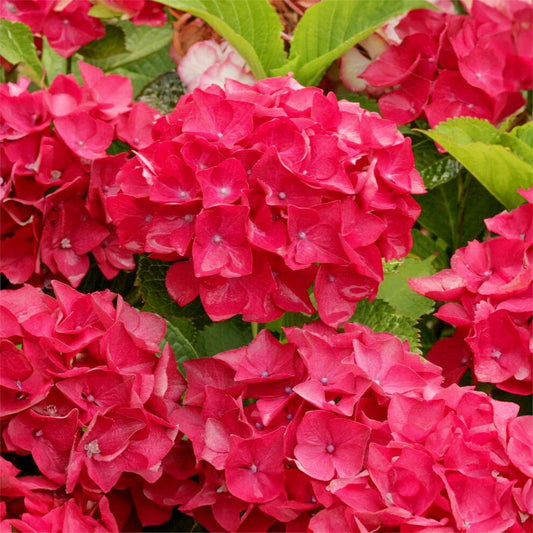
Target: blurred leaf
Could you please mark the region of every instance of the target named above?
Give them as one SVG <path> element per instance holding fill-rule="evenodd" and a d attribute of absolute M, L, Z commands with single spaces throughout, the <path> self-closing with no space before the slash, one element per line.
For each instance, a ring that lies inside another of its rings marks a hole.
<path fill-rule="evenodd" d="M 113 69 L 108 72 L 127 76 L 131 80 L 134 91 L 134 96 L 137 96 L 147 84 L 151 83 L 154 79 L 170 70 L 175 69 L 175 63 L 169 58 L 167 46 L 151 55 L 121 67 Z"/>
<path fill-rule="evenodd" d="M 448 153 L 439 153 L 433 141 L 429 139 L 413 139 L 413 150 L 416 168 L 422 177 L 426 188 L 430 190 L 457 177 L 463 167 L 455 158 Z"/>
<path fill-rule="evenodd" d="M 379 288 L 378 293 L 378 298 L 384 300 L 391 305 L 396 312 L 406 317 L 417 319 L 423 315 L 433 312 L 434 301 L 413 292 L 408 285 L 407 279 L 415 277 L 432 275 L 436 271 L 432 265 L 434 257 L 429 257 L 423 261 L 411 258 L 405 259 L 394 272 L 385 274 L 384 279 Z"/>
<path fill-rule="evenodd" d="M 149 83 L 161 74 L 175 69 L 175 63 L 169 58 L 168 50 L 172 36 L 172 30 L 170 26 L 155 27 L 134 25 L 131 21 L 119 21 L 113 25 L 107 24 L 105 37 L 82 47 L 76 55 L 75 59 L 81 59 L 101 69 L 108 74 L 113 73 L 126 76 L 131 80 L 135 96 Z M 76 69 L 72 70 L 76 75 Z"/>
<path fill-rule="evenodd" d="M 167 114 L 173 111 L 180 97 L 186 93 L 186 87 L 181 80 L 175 70 L 174 71 L 165 73 L 161 75 L 144 87 L 137 99 L 155 108 L 163 114 Z"/>
<path fill-rule="evenodd" d="M 255 77 L 259 79 L 267 77 L 271 69 L 281 66 L 287 61 L 281 36 L 282 27 L 277 13 L 270 3 L 266 0 L 155 0 L 160 3 L 176 9 L 188 12 L 204 20 L 218 33 L 229 42 L 246 61 Z"/>
<path fill-rule="evenodd" d="M 209 324 L 199 333 L 195 348 L 198 353 L 201 357 L 211 356 L 224 351 L 247 345 L 252 339 L 252 335 L 250 325 L 243 322 L 239 319 L 234 318 L 226 321 Z"/>
<path fill-rule="evenodd" d="M 125 36 L 123 30 L 114 25 L 105 24 L 105 28 L 106 32 L 105 36 L 100 39 L 91 42 L 81 48 L 77 53 L 81 55 L 87 60 L 102 60 L 106 58 L 114 57 L 122 55 L 128 52 L 125 45 Z"/>
<path fill-rule="evenodd" d="M 520 126 L 515 127 L 514 129 L 509 132 L 509 135 L 516 137 L 525 143 L 530 147 L 533 147 L 533 121 L 527 123 Z"/>
<path fill-rule="evenodd" d="M 328 66 L 356 44 L 367 37 L 391 18 L 413 9 L 421 8 L 436 9 L 433 5 L 422 0 L 354 0 L 347 1 L 322 0 L 306 10 L 295 30 L 290 50 L 289 63 L 280 69 L 275 70 L 276 75 L 294 72 L 295 78 L 304 85 L 315 85 L 319 82 Z"/>
<path fill-rule="evenodd" d="M 34 42 L 34 37 L 29 27 L 22 23 L 18 22 L 12 22 L 5 19 L 0 19 L 0 56 L 4 57 L 8 62 L 14 64 L 21 63 L 25 63 L 28 69 L 28 73 L 37 84 L 41 85 L 41 81 L 43 73 L 41 64 L 38 57 Z"/>
<path fill-rule="evenodd" d="M 381 299 L 377 299 L 371 302 L 365 300 L 358 302 L 355 314 L 350 321 L 365 324 L 377 332 L 388 332 L 397 336 L 402 340 L 408 340 L 412 351 L 420 353 L 420 332 L 416 326 L 417 318 L 409 317 L 399 313 L 388 303 Z"/>
<path fill-rule="evenodd" d="M 449 120 L 428 131 L 419 130 L 442 146 L 462 164 L 499 201 L 508 209 L 513 209 L 525 201 L 517 192 L 518 187 L 527 189 L 533 185 L 533 159 L 527 154 L 533 154 L 532 149 L 522 140 L 516 136 L 500 132 L 487 121 L 468 117 L 462 117 Z"/>
<path fill-rule="evenodd" d="M 42 51 L 42 65 L 45 72 L 47 85 L 50 85 L 57 75 L 67 73 L 67 59 L 61 56 L 48 44 L 48 40 L 44 36 L 43 40 Z"/>

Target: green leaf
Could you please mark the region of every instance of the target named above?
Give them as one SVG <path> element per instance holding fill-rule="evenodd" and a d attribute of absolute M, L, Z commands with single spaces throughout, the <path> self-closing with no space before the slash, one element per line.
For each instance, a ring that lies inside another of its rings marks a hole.
<path fill-rule="evenodd" d="M 431 139 L 422 138 L 424 139 L 414 140 L 412 146 L 415 159 L 416 168 L 420 174 L 424 181 L 426 188 L 430 190 L 457 177 L 463 167 L 457 160 L 448 153 L 440 153 Z"/>
<path fill-rule="evenodd" d="M 165 47 L 147 57 L 121 67 L 113 69 L 108 72 L 126 76 L 131 79 L 135 96 L 139 95 L 145 87 L 161 74 L 166 73 L 170 70 L 175 69 L 175 63 L 169 58 L 167 47 Z"/>
<path fill-rule="evenodd" d="M 280 37 L 282 28 L 278 15 L 268 0 L 155 0 L 160 3 L 176 9 L 188 12 L 204 20 L 218 33 L 227 40 L 247 62 L 255 77 L 259 79 L 267 77 L 271 70 L 284 64 L 287 60 L 284 50 L 283 43 Z"/>
<path fill-rule="evenodd" d="M 441 145 L 463 165 L 497 199 L 508 209 L 513 209 L 525 201 L 517 192 L 518 187 L 527 189 L 533 185 L 533 164 L 526 162 L 529 146 L 519 138 L 499 131 L 487 121 L 468 117 L 463 117 L 449 120 L 428 131 L 420 130 L 426 135 Z"/>
<path fill-rule="evenodd" d="M 46 76 L 47 85 L 50 85 L 57 75 L 67 73 L 67 59 L 61 56 L 49 45 L 46 37 L 43 38 L 42 57 L 42 63 Z"/>
<path fill-rule="evenodd" d="M 211 356 L 224 351 L 234 349 L 248 344 L 252 339 L 252 335 L 250 325 L 243 322 L 239 319 L 234 318 L 223 322 L 219 322 L 208 325 L 199 333 L 195 347 L 198 353 L 202 356 Z"/>
<path fill-rule="evenodd" d="M 408 285 L 407 280 L 412 277 L 427 276 L 433 274 L 435 270 L 431 264 L 435 257 L 430 257 L 422 261 L 412 258 L 405 259 L 394 272 L 386 273 L 378 291 L 378 298 L 382 299 L 389 303 L 397 313 L 410 318 L 417 319 L 423 315 L 433 311 L 434 301 L 413 292 Z"/>
<path fill-rule="evenodd" d="M 18 22 L 12 22 L 4 19 L 0 19 L 0 56 L 4 57 L 8 62 L 14 64 L 21 63 L 25 63 L 28 69 L 28 73 L 36 83 L 40 85 L 43 73 L 41 64 L 38 58 L 34 42 L 34 37 L 29 27 L 22 23 Z"/>
<path fill-rule="evenodd" d="M 198 354 L 192 345 L 187 335 L 185 335 L 183 330 L 190 326 L 187 320 L 179 317 L 175 317 L 167 320 L 167 331 L 164 339 L 169 343 L 173 350 L 175 359 L 183 370 L 182 366 L 183 362 L 190 359 L 199 358 Z"/>
<path fill-rule="evenodd" d="M 381 299 L 377 299 L 371 302 L 365 300 L 358 302 L 356 310 L 350 322 L 355 322 L 366 325 L 378 332 L 388 332 L 397 336 L 402 340 L 408 340 L 412 351 L 420 353 L 420 332 L 416 326 L 417 320 L 400 314 L 387 302 Z"/>
<path fill-rule="evenodd" d="M 307 9 L 295 30 L 291 46 L 289 59 L 292 63 L 287 67 L 294 72 L 296 80 L 305 85 L 316 85 L 329 65 L 356 44 L 367 37 L 391 18 L 412 9 L 423 8 L 436 9 L 430 4 L 422 0 L 351 0 L 347 1 L 331 0 L 322 0 Z M 281 73 L 278 69 L 275 74 L 287 73 L 289 69 Z"/>
<path fill-rule="evenodd" d="M 174 71 L 165 73 L 161 75 L 144 87 L 139 95 L 138 99 L 155 108 L 163 114 L 167 114 L 173 111 L 180 97 L 186 93 L 186 87 L 181 80 L 175 70 Z"/>
<path fill-rule="evenodd" d="M 101 47 L 105 45 L 106 55 L 98 54 L 92 49 L 87 58 L 89 62 L 107 72 L 130 65 L 165 49 L 167 55 L 172 36 L 172 28 L 168 26 L 156 27 L 144 26 L 135 26 L 131 21 L 121 21 L 112 26 L 107 26 L 107 32 L 111 34 L 110 40 L 105 43 L 100 43 Z M 119 52 L 121 40 L 116 30 L 121 30 L 123 37 L 124 52 Z M 83 55 L 87 55 L 87 48 L 85 47 L 79 52 Z"/>

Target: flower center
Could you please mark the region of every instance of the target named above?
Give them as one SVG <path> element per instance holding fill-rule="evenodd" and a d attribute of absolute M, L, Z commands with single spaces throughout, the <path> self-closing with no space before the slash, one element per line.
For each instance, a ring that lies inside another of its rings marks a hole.
<path fill-rule="evenodd" d="M 93 455 L 99 454 L 101 450 L 100 451 L 99 445 L 97 440 L 96 439 L 83 446 L 88 458 L 92 458 Z"/>

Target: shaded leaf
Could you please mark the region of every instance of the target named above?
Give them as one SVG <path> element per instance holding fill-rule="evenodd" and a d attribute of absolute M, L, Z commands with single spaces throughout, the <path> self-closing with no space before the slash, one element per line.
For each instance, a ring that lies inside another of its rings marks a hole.
<path fill-rule="evenodd" d="M 284 64 L 287 60 L 281 38 L 282 27 L 277 12 L 267 0 L 155 0 L 160 3 L 176 9 L 188 12 L 202 19 L 231 44 L 246 61 L 255 77 L 259 79 L 267 77 L 271 70 Z"/>
<path fill-rule="evenodd" d="M 434 257 L 433 265 L 437 271 L 449 267 L 449 260 L 446 249 L 446 244 L 439 240 L 436 240 L 416 229 L 412 230 L 413 244 L 410 255 L 414 255 L 421 259 L 425 259 L 432 256 Z"/>
<path fill-rule="evenodd" d="M 18 22 L 12 22 L 5 19 L 0 19 L 0 56 L 4 57 L 8 62 L 14 64 L 21 63 L 25 63 L 34 81 L 40 82 L 43 73 L 41 64 L 38 58 L 33 35 L 29 27 L 22 23 Z"/>
<path fill-rule="evenodd" d="M 347 1 L 322 0 L 306 10 L 297 26 L 291 44 L 289 64 L 274 73 L 278 75 L 293 71 L 296 79 L 304 85 L 314 85 L 319 82 L 328 66 L 356 44 L 367 37 L 391 18 L 412 9 L 423 8 L 436 9 L 430 4 L 422 0 L 354 0 Z"/>
<path fill-rule="evenodd" d="M 469 241 L 476 238 L 485 231 L 484 219 L 495 215 L 504 208 L 481 184 L 470 176 L 465 179 L 457 178 L 443 184 L 431 190 L 426 194 L 416 198 L 422 209 L 418 223 L 447 243 L 450 248 L 455 249 L 464 245 Z"/>
<path fill-rule="evenodd" d="M 166 274 L 170 263 L 162 261 L 150 259 L 145 256 L 140 256 L 138 264 L 136 282 L 144 302 L 143 310 L 157 313 L 163 317 L 168 318 L 180 315 L 180 308 L 177 304 L 168 294 L 165 283 Z"/>
<path fill-rule="evenodd" d="M 100 39 L 91 42 L 81 48 L 78 53 L 88 59 L 100 60 L 128 53 L 125 44 L 125 36 L 123 31 L 119 27 L 112 25 L 105 25 L 106 35 Z"/>
<path fill-rule="evenodd" d="M 252 339 L 251 326 L 235 318 L 223 322 L 219 322 L 208 325 L 198 334 L 198 338 L 195 345 L 197 351 L 201 357 L 211 356 L 224 351 L 247 345 Z"/>
<path fill-rule="evenodd" d="M 378 291 L 378 298 L 384 300 L 391 305 L 396 312 L 406 317 L 417 319 L 423 315 L 432 312 L 434 305 L 433 300 L 420 295 L 411 290 L 407 282 L 409 278 L 432 275 L 435 271 L 431 263 L 435 257 L 430 257 L 422 261 L 414 258 L 407 258 L 399 265 L 395 272 L 386 273 Z"/>

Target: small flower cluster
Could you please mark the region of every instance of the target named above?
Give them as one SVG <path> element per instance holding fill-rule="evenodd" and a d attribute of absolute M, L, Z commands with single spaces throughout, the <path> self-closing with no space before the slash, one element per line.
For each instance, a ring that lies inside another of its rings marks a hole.
<path fill-rule="evenodd" d="M 0 506 L 0 530 L 36 532 L 140 530 L 141 525 L 164 523 L 169 517 L 173 508 L 156 504 L 146 496 L 152 486 L 164 476 L 185 479 L 193 474 L 177 467 L 177 457 L 182 458 L 181 444 L 174 445 L 177 434 L 176 406 L 186 386 L 169 346 L 158 348 L 166 329 L 166 322 L 156 315 L 140 312 L 109 291 L 83 295 L 65 284 L 53 281 L 56 299 L 31 286 L 2 291 L 1 320 L 0 396 L 1 448 L 4 457 L 13 460 L 2 459 L 2 502 Z M 29 454 L 37 470 L 25 469 L 25 476 L 17 477 L 16 459 Z"/>
<path fill-rule="evenodd" d="M 443 270 L 432 276 L 412 279 L 408 282 L 414 290 L 437 301 L 448 302 L 439 309 L 435 316 L 457 327 L 453 337 L 439 340 L 429 353 L 428 358 L 443 367 L 449 382 L 457 382 L 470 365 L 476 380 L 495 384 L 498 388 L 515 394 L 524 395 L 533 394 L 533 368 L 531 340 L 532 336 L 533 292 L 532 258 L 533 248 L 533 187 L 527 191 L 519 190 L 528 202 L 509 212 L 505 212 L 485 221 L 488 229 L 499 236 L 491 238 L 484 242 L 472 241 L 467 246 L 456 251 L 451 260 L 451 269 Z"/>
<path fill-rule="evenodd" d="M 188 92 L 192 92 L 196 88 L 205 89 L 213 84 L 223 87 L 226 79 L 233 79 L 250 85 L 254 83 L 255 79 L 245 61 L 226 40 L 219 43 L 211 39 L 197 42 L 189 48 L 187 52 L 179 62 L 177 69 L 180 78 L 186 85 Z"/>
<path fill-rule="evenodd" d="M 105 29 L 100 19 L 90 15 L 90 11 L 93 6 L 104 4 L 122 18 L 130 19 L 136 24 L 161 25 L 166 22 L 166 16 L 162 5 L 148 0 L 3 0 L 0 4 L 0 17 L 15 22 L 20 22 L 28 25 L 34 35 L 46 37 L 51 47 L 59 54 L 64 57 L 71 57 L 81 46 L 105 36 Z"/>
<path fill-rule="evenodd" d="M 472 116 L 498 123 L 524 105 L 525 101 L 520 91 L 533 88 L 533 50 L 531 46 L 533 31 L 531 24 L 533 5 L 522 0 L 510 0 L 505 3 L 505 9 L 499 10 L 479 0 L 474 0 L 468 16 L 421 10 L 410 11 L 394 29 L 401 41 L 390 46 L 358 76 L 372 86 L 367 90 L 371 94 L 391 88 L 378 99 L 382 116 L 399 124 L 405 124 L 421 116 L 427 119 L 431 127 L 451 117 L 460 116 Z M 344 61 L 344 79 L 350 70 L 370 62 L 352 51 Z"/>
<path fill-rule="evenodd" d="M 348 101 L 338 102 L 333 94 L 325 95 L 319 88 L 304 88 L 290 77 L 265 79 L 251 87 L 229 79 L 225 90 L 215 85 L 206 90 L 197 90 L 181 98 L 175 110 L 157 121 L 152 133 L 155 142 L 126 163 L 116 177 L 117 191 L 109 195 L 107 205 L 122 245 L 130 251 L 173 262 L 166 279 L 169 294 L 182 306 L 199 294 L 207 314 L 217 322 L 241 313 L 246 321 L 268 322 L 281 316 L 284 311 L 311 313 L 315 312 L 307 292 L 312 283 L 321 320 L 335 326 L 352 317 L 357 301 L 374 296 L 382 276 L 382 260 L 406 256 L 411 246 L 410 230 L 419 213 L 419 206 L 410 195 L 424 192 L 423 183 L 415 168 L 410 142 L 392 124 Z"/>
<path fill-rule="evenodd" d="M 533 466 L 530 450 L 533 445 L 533 417 L 517 417 L 517 404 L 496 401 L 470 387 L 441 387 L 441 368 L 408 351 L 408 345 L 389 333 L 375 333 L 365 326 L 349 323 L 342 334 L 318 322 L 299 328 L 286 328 L 287 344 L 280 343 L 265 329 L 247 346 L 219 354 L 212 358 L 186 361 L 188 385 L 179 416 L 180 427 L 193 447 L 199 479 L 195 495 L 179 508 L 213 531 L 401 531 L 484 532 L 491 531 L 528 531 L 532 526 Z"/>
<path fill-rule="evenodd" d="M 134 148 L 141 148 L 151 143 L 151 128 L 158 112 L 145 104 L 132 102 L 133 90 L 129 79 L 118 75 L 105 75 L 96 67 L 80 62 L 79 67 L 85 85 L 80 86 L 73 75 L 58 75 L 48 90 L 28 91 L 29 81 L 23 78 L 17 83 L 0 84 L 1 109 L 0 114 L 0 170 L 2 178 L 0 184 L 0 205 L 2 252 L 0 270 L 13 284 L 22 283 L 37 275 L 31 282 L 42 283 L 50 276 L 66 279 L 77 287 L 89 269 L 89 251 L 93 255 L 107 279 L 116 276 L 120 270 L 130 270 L 135 267 L 132 254 L 119 248 L 113 228 L 109 226 L 103 194 L 114 180 L 114 176 L 126 158 L 124 154 L 114 157 L 106 157 L 106 150 L 116 138 L 128 143 Z"/>

